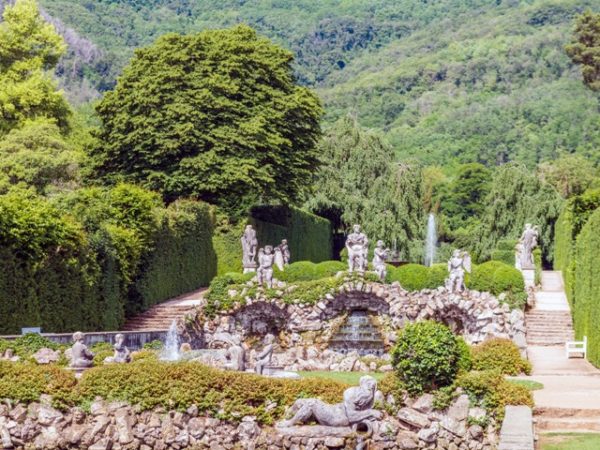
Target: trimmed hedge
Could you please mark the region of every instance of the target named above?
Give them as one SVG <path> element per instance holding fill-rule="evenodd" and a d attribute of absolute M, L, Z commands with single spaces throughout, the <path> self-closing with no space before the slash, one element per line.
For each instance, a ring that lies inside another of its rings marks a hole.
<path fill-rule="evenodd" d="M 499 261 L 487 261 L 489 262 L 474 266 L 468 282 L 468 288 L 484 292 L 489 292 L 495 295 L 503 293 L 523 293 L 525 288 L 523 276 L 519 270 L 514 267 Z"/>
<path fill-rule="evenodd" d="M 292 261 L 311 261 L 316 263 L 333 259 L 333 238 L 331 224 L 328 220 L 297 208 L 281 205 L 276 206 L 266 205 L 251 207 L 249 222 L 256 228 L 259 246 L 270 245 L 279 245 L 282 239 L 287 239 Z"/>
<path fill-rule="evenodd" d="M 512 240 L 502 240 L 498 242 L 495 250 L 491 253 L 491 260 L 499 261 L 511 266 L 515 266 L 515 248 L 518 241 Z"/>
<path fill-rule="evenodd" d="M 216 260 L 211 240 L 213 223 L 212 208 L 205 204 L 191 201 L 176 202 L 166 209 L 156 194 L 132 185 L 121 184 L 111 188 L 85 188 L 48 200 L 24 191 L 14 191 L 0 197 L 0 334 L 16 334 L 24 326 L 40 326 L 46 331 L 57 332 L 118 329 L 123 325 L 126 315 L 140 312 L 161 301 L 207 284 L 216 272 Z"/>

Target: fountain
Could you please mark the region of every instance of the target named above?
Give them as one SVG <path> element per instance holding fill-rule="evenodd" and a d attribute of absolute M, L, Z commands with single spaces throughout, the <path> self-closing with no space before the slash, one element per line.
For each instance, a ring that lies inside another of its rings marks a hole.
<path fill-rule="evenodd" d="M 361 310 L 353 310 L 349 314 L 344 323 L 329 341 L 329 349 L 344 354 L 355 351 L 362 356 L 370 355 L 379 356 L 383 355 L 385 351 L 383 339 L 379 330 L 373 323 L 371 318 L 367 311 Z"/>
<path fill-rule="evenodd" d="M 434 214 L 430 213 L 428 218 L 427 231 L 426 241 L 425 248 L 425 252 L 424 265 L 430 267 L 435 261 L 435 256 L 437 244 L 437 234 L 435 218 Z"/>
<path fill-rule="evenodd" d="M 180 343 L 178 334 L 177 329 L 177 324 L 176 320 L 173 320 L 168 331 L 165 344 L 160 357 L 161 360 L 170 361 L 177 361 L 181 359 L 180 350 Z"/>

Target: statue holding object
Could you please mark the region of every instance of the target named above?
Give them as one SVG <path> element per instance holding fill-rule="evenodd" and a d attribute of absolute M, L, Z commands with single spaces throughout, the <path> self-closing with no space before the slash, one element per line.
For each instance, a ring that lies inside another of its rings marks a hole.
<path fill-rule="evenodd" d="M 107 357 L 104 361 L 104 363 L 130 363 L 132 359 L 131 357 L 131 353 L 127 346 L 124 345 L 125 338 L 123 334 L 120 333 L 115 336 L 114 353 L 113 357 Z"/>
<path fill-rule="evenodd" d="M 381 240 L 377 241 L 377 242 L 372 263 L 375 271 L 382 283 L 384 282 L 387 274 L 387 270 L 386 263 L 389 257 L 389 249 L 385 248 L 385 243 Z"/>
<path fill-rule="evenodd" d="M 273 344 L 275 337 L 271 334 L 267 334 L 264 339 L 265 346 L 261 352 L 257 357 L 257 361 L 255 367 L 255 373 L 260 375 L 264 374 L 265 370 L 271 362 L 272 356 L 274 349 L 274 344 Z"/>
<path fill-rule="evenodd" d="M 465 272 L 471 273 L 471 258 L 468 252 L 459 250 L 455 250 L 452 256 L 448 262 L 448 268 L 449 276 L 446 281 L 446 288 L 450 293 L 461 292 L 465 289 Z"/>
<path fill-rule="evenodd" d="M 74 343 L 71 349 L 71 360 L 70 367 L 75 369 L 84 368 L 88 368 L 93 366 L 93 361 L 94 355 L 87 347 L 84 343 L 84 337 L 83 333 L 79 332 L 75 332 L 73 335 L 73 339 Z"/>
<path fill-rule="evenodd" d="M 259 250 L 259 266 L 257 270 L 257 280 L 259 284 L 263 286 L 265 285 L 269 288 L 272 288 L 273 284 L 273 266 L 275 262 L 275 258 L 276 256 L 273 252 L 273 246 L 264 246 L 266 247 Z"/>
<path fill-rule="evenodd" d="M 353 232 L 348 235 L 346 242 L 346 246 L 348 253 L 349 272 L 355 272 L 363 273 L 367 270 L 368 256 L 368 238 L 361 230 L 360 225 L 353 225 Z"/>

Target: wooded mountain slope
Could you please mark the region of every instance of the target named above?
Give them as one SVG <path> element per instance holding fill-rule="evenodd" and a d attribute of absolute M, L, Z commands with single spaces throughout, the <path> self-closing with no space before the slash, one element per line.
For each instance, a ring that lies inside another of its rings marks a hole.
<path fill-rule="evenodd" d="M 539 161 L 551 159 L 562 153 L 580 153 L 596 163 L 600 161 L 600 121 L 597 98 L 582 85 L 578 67 L 572 66 L 563 48 L 570 41 L 574 15 L 593 5 L 591 0 L 488 1 L 480 0 L 441 0 L 433 2 L 415 0 L 199 0 L 41 0 L 47 13 L 73 30 L 63 29 L 72 50 L 60 71 L 72 98 L 89 99 L 95 90 L 108 90 L 137 47 L 148 45 L 165 32 L 190 32 L 245 22 L 296 54 L 296 73 L 301 82 L 316 87 L 325 104 L 328 123 L 350 112 L 356 114 L 361 124 L 384 131 L 400 158 L 414 157 L 426 163 L 440 165 L 476 161 L 492 166 L 516 159 L 532 167 Z"/>

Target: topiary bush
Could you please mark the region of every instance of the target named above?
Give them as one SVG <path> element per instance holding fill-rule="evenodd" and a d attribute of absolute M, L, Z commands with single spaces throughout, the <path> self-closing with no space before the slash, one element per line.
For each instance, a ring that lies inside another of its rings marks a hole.
<path fill-rule="evenodd" d="M 473 267 L 472 273 L 467 281 L 467 288 L 483 292 L 489 292 L 495 295 L 503 293 L 523 293 L 525 288 L 523 277 L 520 271 L 514 267 L 499 261 L 490 261 Z"/>
<path fill-rule="evenodd" d="M 447 264 L 435 264 L 428 268 L 427 288 L 431 289 L 435 289 L 441 286 L 445 286 L 445 281 L 448 277 L 448 273 Z"/>
<path fill-rule="evenodd" d="M 394 269 L 388 275 L 389 282 L 398 281 L 405 290 L 412 291 L 418 291 L 428 287 L 429 275 L 429 271 L 427 267 L 417 264 L 407 264 Z"/>
<path fill-rule="evenodd" d="M 478 370 L 499 370 L 502 374 L 515 376 L 524 373 L 529 375 L 532 369 L 530 362 L 522 358 L 518 347 L 510 339 L 492 338 L 472 348 L 473 360 L 473 369 Z"/>
<path fill-rule="evenodd" d="M 429 392 L 448 385 L 452 384 L 459 370 L 464 350 L 448 327 L 440 323 L 432 321 L 423 321 L 407 325 L 399 334 L 396 345 L 392 351 L 392 363 L 401 382 L 405 385 L 408 392 L 412 395 L 418 395 L 424 392 Z"/>
<path fill-rule="evenodd" d="M 319 278 L 316 264 L 309 261 L 298 261 L 287 266 L 284 271 L 276 270 L 275 277 L 279 280 L 287 282 L 306 281 L 314 280 Z"/>
<path fill-rule="evenodd" d="M 347 271 L 348 267 L 344 262 L 338 261 L 324 261 L 315 265 L 316 273 L 318 278 L 323 278 L 335 276 L 338 272 L 342 272 Z"/>

